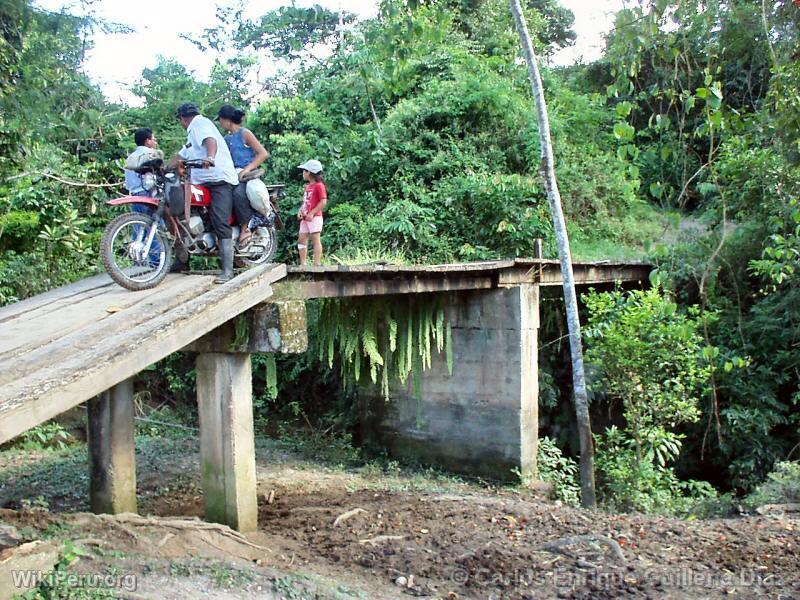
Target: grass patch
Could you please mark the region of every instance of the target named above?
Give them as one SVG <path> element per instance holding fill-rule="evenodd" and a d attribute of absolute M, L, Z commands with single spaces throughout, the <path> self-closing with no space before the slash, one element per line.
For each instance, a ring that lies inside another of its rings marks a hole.
<path fill-rule="evenodd" d="M 750 509 L 769 504 L 791 504 L 800 503 L 800 461 L 784 461 L 776 463 L 774 469 L 767 477 L 750 495 L 745 498 L 744 504 Z"/>
<path fill-rule="evenodd" d="M 54 449 L 39 453 L 33 461 L 30 455 L 23 455 L 18 451 L 4 453 L 3 464 L 0 468 L 0 506 L 58 511 L 89 511 L 89 476 L 88 453 L 85 443 L 58 450 Z M 141 478 L 149 473 L 164 471 L 171 466 L 180 465 L 186 456 L 199 453 L 197 439 L 179 439 L 138 437 L 136 441 L 137 485 L 142 491 Z M 179 471 L 170 476 L 177 486 L 183 479 L 191 479 L 193 475 Z M 18 462 L 13 459 L 19 457 Z"/>
<path fill-rule="evenodd" d="M 680 215 L 676 212 L 660 210 L 647 203 L 636 204 L 624 217 L 603 224 L 603 228 L 614 233 L 611 237 L 598 238 L 597 233 L 586 226 L 579 230 L 570 232 L 571 251 L 574 259 L 585 261 L 608 260 L 614 261 L 643 260 L 659 244 L 670 244 L 677 240 L 680 230 Z"/>
<path fill-rule="evenodd" d="M 398 265 L 403 265 L 408 264 L 409 260 L 401 249 L 397 249 L 384 246 L 367 247 L 359 246 L 349 246 L 347 247 L 338 249 L 334 254 L 330 254 L 325 261 L 326 264 L 343 265 L 359 265 L 377 263 L 384 263 Z"/>
<path fill-rule="evenodd" d="M 238 567 L 224 561 L 200 558 L 192 558 L 185 560 L 172 560 L 164 570 L 171 577 L 191 577 L 196 576 L 208 578 L 219 589 L 244 587 L 256 579 L 255 575 L 251 570 Z"/>

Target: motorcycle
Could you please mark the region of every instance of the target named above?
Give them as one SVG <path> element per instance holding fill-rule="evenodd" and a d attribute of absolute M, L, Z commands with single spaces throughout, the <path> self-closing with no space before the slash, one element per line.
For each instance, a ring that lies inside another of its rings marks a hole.
<path fill-rule="evenodd" d="M 202 256 L 219 256 L 218 238 L 211 229 L 211 192 L 207 187 L 188 183 L 191 169 L 203 167 L 203 160 L 182 161 L 178 171 L 165 170 L 163 159 L 155 159 L 145 163 L 134 171 L 142 175 L 145 188 L 153 190 L 151 197 L 127 196 L 106 201 L 111 206 L 132 205 L 135 212 L 119 215 L 106 227 L 101 240 L 101 257 L 107 271 L 114 281 L 126 289 L 136 291 L 154 288 L 165 278 L 171 267 L 174 255 L 187 259 L 189 255 Z M 251 222 L 253 234 L 245 247 L 240 248 L 238 243 L 240 231 L 231 218 L 235 262 L 240 268 L 269 263 L 277 249 L 278 231 L 283 225 L 278 210 L 279 201 L 285 196 L 285 184 L 266 185 L 269 195 L 270 215 L 257 214 Z"/>

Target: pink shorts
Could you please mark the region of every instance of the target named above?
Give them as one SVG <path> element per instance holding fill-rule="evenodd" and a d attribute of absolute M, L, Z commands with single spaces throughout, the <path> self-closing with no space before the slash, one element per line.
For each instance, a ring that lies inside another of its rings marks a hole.
<path fill-rule="evenodd" d="M 320 215 L 316 215 L 311 221 L 301 220 L 299 229 L 300 233 L 304 233 L 308 234 L 319 233 L 322 231 L 323 223 L 323 217 Z"/>

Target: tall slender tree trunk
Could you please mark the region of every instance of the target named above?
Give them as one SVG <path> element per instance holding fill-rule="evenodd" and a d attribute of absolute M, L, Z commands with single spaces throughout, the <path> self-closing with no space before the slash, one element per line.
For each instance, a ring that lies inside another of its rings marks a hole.
<path fill-rule="evenodd" d="M 539 129 L 541 152 L 540 171 L 544 179 L 558 245 L 570 342 L 574 395 L 574 403 L 580 440 L 580 452 L 581 502 L 583 506 L 592 508 L 596 506 L 594 467 L 594 454 L 584 369 L 581 333 L 569 242 L 559 189 L 557 183 L 549 125 L 549 119 L 536 55 L 519 0 L 509 0 L 528 66 L 532 92 L 536 107 Z"/>

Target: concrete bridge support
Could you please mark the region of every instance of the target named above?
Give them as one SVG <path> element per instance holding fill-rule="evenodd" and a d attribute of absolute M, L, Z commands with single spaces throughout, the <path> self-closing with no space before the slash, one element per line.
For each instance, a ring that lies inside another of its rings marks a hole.
<path fill-rule="evenodd" d="M 88 402 L 88 438 L 90 473 L 90 504 L 92 512 L 115 514 L 125 512 L 137 512 L 136 485 L 136 470 L 135 461 L 133 383 L 132 379 L 127 379 Z"/>
<path fill-rule="evenodd" d="M 251 352 L 304 352 L 307 347 L 305 302 L 279 301 L 256 307 L 193 343 L 188 349 L 198 353 L 196 365 L 201 454 L 202 483 L 205 499 L 205 520 L 221 523 L 241 532 L 253 531 L 257 528 L 258 512 L 256 492 L 257 488 L 252 397 Z"/>
<path fill-rule="evenodd" d="M 495 479 L 513 479 L 521 475 L 535 475 L 538 434 L 538 360 L 539 286 L 532 284 L 522 284 L 514 287 L 454 293 L 448 311 L 448 317 L 452 326 L 453 360 L 453 376 L 449 376 L 444 353 L 434 357 L 431 370 L 423 371 L 421 397 L 415 400 L 413 381 L 403 388 L 393 388 L 389 404 L 374 389 L 362 390 L 366 417 L 363 430 L 364 438 L 385 447 L 395 456 L 441 466 L 453 471 Z"/>
<path fill-rule="evenodd" d="M 195 341 L 184 350 L 197 353 L 197 392 L 200 433 L 202 481 L 205 498 L 205 516 L 207 520 L 221 523 L 243 532 L 257 529 L 256 475 L 252 396 L 251 354 L 255 352 L 291 353 L 305 352 L 307 346 L 306 313 L 304 301 L 284 300 L 259 305 Z M 88 402 L 88 422 L 90 466 L 90 504 L 93 512 L 114 514 L 137 511 L 134 423 L 133 380 L 129 378 Z"/>
<path fill-rule="evenodd" d="M 207 520 L 225 524 L 239 531 L 254 531 L 257 527 L 256 476 L 252 404 L 252 387 L 250 353 L 202 353 L 197 356 L 197 391 L 200 431 L 202 482 L 205 499 L 205 516 Z"/>

